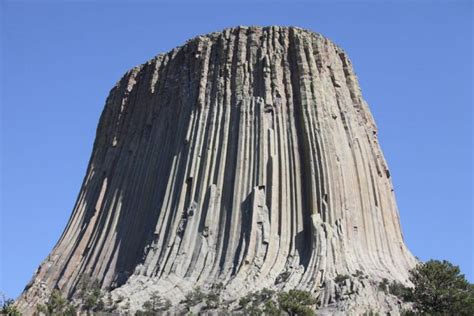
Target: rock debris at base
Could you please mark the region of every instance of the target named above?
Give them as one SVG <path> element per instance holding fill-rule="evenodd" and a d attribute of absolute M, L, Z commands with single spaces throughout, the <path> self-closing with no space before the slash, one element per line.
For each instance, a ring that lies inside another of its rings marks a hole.
<path fill-rule="evenodd" d="M 216 283 L 223 283 L 222 297 L 227 300 L 238 299 L 246 294 L 266 287 L 276 290 L 300 289 L 310 291 L 317 297 L 320 312 L 331 314 L 361 313 L 370 310 L 397 314 L 401 305 L 396 299 L 377 290 L 377 283 L 384 278 L 407 284 L 409 270 L 417 263 L 404 243 L 390 175 L 378 142 L 376 125 L 362 96 L 351 62 L 343 50 L 319 34 L 297 27 L 236 27 L 198 37 L 127 72 L 110 92 L 100 119 L 88 169 L 70 220 L 58 243 L 40 267 L 16 304 L 28 315 L 57 287 L 65 296 L 74 297 L 81 275 L 86 274 L 100 281 L 102 289 L 115 297 L 126 297 L 132 311 L 140 308 L 154 290 L 177 305 L 190 290 L 198 286 L 206 290 Z M 341 284 L 334 281 L 337 275 L 350 276 Z"/>

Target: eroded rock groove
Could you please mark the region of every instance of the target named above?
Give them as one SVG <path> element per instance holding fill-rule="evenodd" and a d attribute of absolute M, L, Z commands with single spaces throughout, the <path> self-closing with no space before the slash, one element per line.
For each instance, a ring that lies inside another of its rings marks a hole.
<path fill-rule="evenodd" d="M 222 281 L 225 295 L 229 300 L 264 287 L 279 289 L 301 288 L 315 293 L 321 308 L 355 310 L 371 306 L 387 310 L 393 309 L 392 302 L 381 300 L 372 280 L 389 279 L 407 283 L 407 272 L 416 262 L 404 244 L 389 172 L 378 143 L 376 126 L 362 95 L 349 59 L 344 51 L 321 35 L 294 27 L 238 27 L 198 37 L 127 72 L 110 92 L 100 119 L 89 166 L 70 220 L 55 248 L 42 264 L 18 302 L 23 310 L 30 311 L 56 287 L 73 298 L 81 275 L 87 274 L 98 280 L 104 290 L 130 298 L 138 307 L 155 289 L 176 303 L 194 286 L 206 288 Z M 366 281 L 353 277 L 346 285 L 335 284 L 336 275 L 354 275 L 360 272 L 368 276 Z M 342 302 L 340 297 L 350 290 L 349 299 Z"/>

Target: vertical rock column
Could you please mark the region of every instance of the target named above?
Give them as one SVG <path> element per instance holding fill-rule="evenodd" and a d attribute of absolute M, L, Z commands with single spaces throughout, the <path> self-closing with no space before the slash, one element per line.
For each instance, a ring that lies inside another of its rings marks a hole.
<path fill-rule="evenodd" d="M 154 289 L 176 302 L 193 286 L 207 287 L 222 282 L 225 296 L 235 298 L 264 287 L 279 289 L 299 288 L 316 292 L 321 307 L 335 305 L 342 290 L 333 280 L 338 275 L 364 274 L 374 282 L 383 278 L 406 282 L 408 269 L 416 263 L 404 244 L 389 172 L 378 144 L 376 127 L 367 105 L 363 99 L 349 59 L 341 49 L 319 34 L 293 27 L 238 27 L 198 37 L 129 71 L 111 91 L 100 119 L 91 159 L 74 209 L 65 231 L 49 256 L 41 265 L 17 303 L 25 311 L 31 311 L 36 303 L 43 301 L 55 287 L 72 298 L 84 273 L 100 281 L 103 289 L 139 302 Z M 366 282 L 344 306 L 378 301 L 373 286 Z M 364 283 L 354 279 L 351 286 Z"/>

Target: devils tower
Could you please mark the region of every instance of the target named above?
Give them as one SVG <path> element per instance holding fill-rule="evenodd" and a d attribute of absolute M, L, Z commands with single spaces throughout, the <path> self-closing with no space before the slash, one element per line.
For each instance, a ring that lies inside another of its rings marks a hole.
<path fill-rule="evenodd" d="M 100 119 L 89 165 L 69 222 L 55 247 L 39 268 L 17 303 L 24 312 L 31 313 L 37 303 L 44 302 L 53 289 L 59 289 L 66 297 L 74 299 L 81 276 L 87 275 L 99 281 L 101 288 L 113 297 L 126 297 L 131 310 L 137 309 L 155 290 L 177 305 L 187 292 L 198 286 L 205 290 L 218 283 L 223 285 L 222 295 L 227 301 L 237 300 L 249 292 L 265 288 L 277 290 L 299 289 L 310 291 L 317 300 L 319 310 L 331 312 L 397 311 L 397 301 L 380 293 L 376 285 L 385 278 L 406 284 L 409 270 L 416 262 L 404 243 L 389 171 L 378 142 L 376 125 L 362 96 L 351 62 L 343 50 L 321 35 L 295 27 L 238 27 L 198 37 L 127 72 L 110 92 Z"/>

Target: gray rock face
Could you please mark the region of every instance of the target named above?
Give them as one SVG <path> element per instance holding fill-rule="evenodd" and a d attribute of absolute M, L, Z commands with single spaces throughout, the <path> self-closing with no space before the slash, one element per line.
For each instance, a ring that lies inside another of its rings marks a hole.
<path fill-rule="evenodd" d="M 177 304 L 195 285 L 205 289 L 216 283 L 224 283 L 223 296 L 231 300 L 265 287 L 281 290 L 296 288 L 313 291 L 323 312 L 397 311 L 397 300 L 378 291 L 376 283 L 385 278 L 407 284 L 408 271 L 416 262 L 404 244 L 389 172 L 378 143 L 376 126 L 361 92 L 349 59 L 341 49 L 319 34 L 293 27 L 238 27 L 198 37 L 129 71 L 111 91 L 100 119 L 89 167 L 71 217 L 63 234 L 17 302 L 27 314 L 55 288 L 72 297 L 81 276 L 87 274 L 99 280 L 104 290 L 129 299 L 131 310 L 136 309 L 156 290 Z M 334 282 L 337 275 L 350 276 L 343 282 Z"/>

